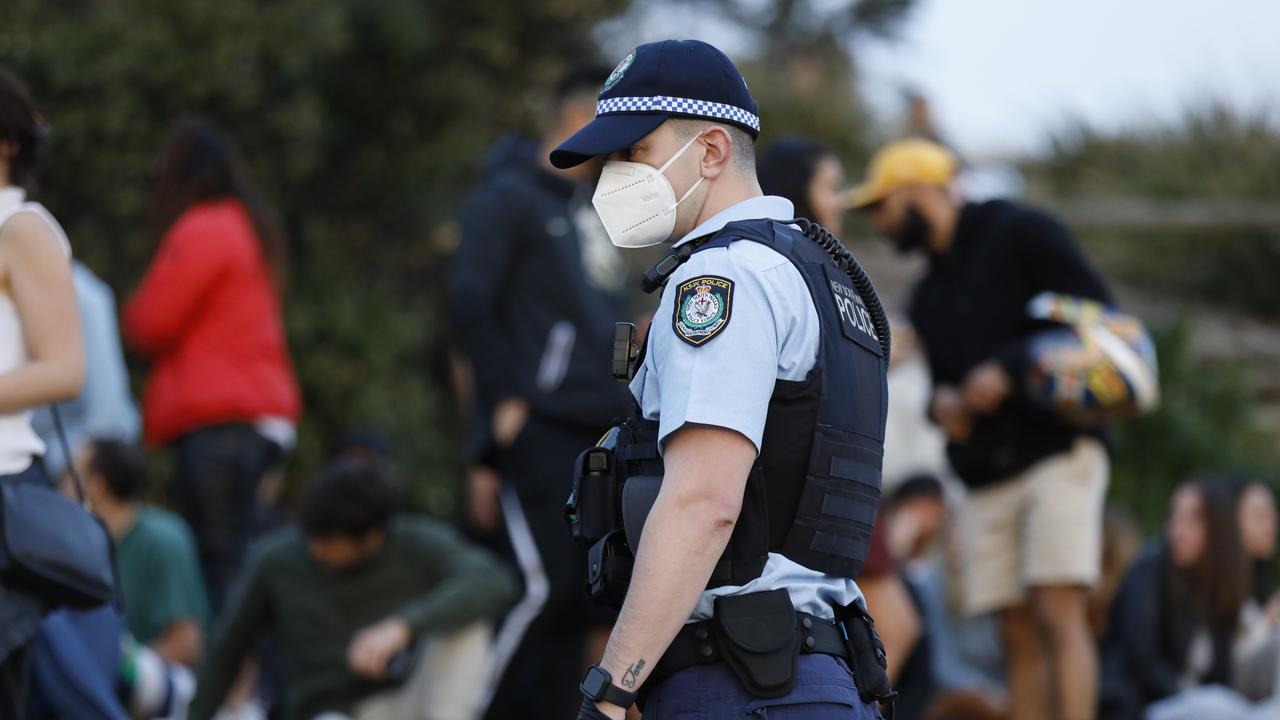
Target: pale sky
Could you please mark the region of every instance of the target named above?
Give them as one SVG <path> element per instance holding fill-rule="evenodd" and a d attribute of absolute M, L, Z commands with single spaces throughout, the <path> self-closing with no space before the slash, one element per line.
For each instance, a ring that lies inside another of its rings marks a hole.
<path fill-rule="evenodd" d="M 1020 155 L 1037 151 L 1053 133 L 1080 119 L 1103 129 L 1137 127 L 1178 119 L 1186 108 L 1203 106 L 1214 98 L 1246 112 L 1266 113 L 1280 121 L 1280 0 L 920 0 L 899 41 L 891 44 L 855 37 L 852 46 L 860 64 L 863 94 L 886 123 L 896 125 L 903 109 L 902 90 L 913 86 L 929 97 L 944 137 L 968 157 Z M 702 37 L 738 57 L 752 49 L 725 24 L 666 3 L 654 3 L 604 31 L 602 41 L 641 42 L 668 37 Z"/>

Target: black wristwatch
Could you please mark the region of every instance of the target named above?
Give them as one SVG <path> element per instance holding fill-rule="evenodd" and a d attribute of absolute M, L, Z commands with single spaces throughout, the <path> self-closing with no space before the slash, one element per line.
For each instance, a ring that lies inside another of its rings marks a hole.
<path fill-rule="evenodd" d="M 636 702 L 636 694 L 625 690 L 613 684 L 612 677 L 610 673 L 598 665 L 593 665 L 587 671 L 580 686 L 581 691 L 586 698 L 594 702 L 607 702 L 627 709 Z"/>

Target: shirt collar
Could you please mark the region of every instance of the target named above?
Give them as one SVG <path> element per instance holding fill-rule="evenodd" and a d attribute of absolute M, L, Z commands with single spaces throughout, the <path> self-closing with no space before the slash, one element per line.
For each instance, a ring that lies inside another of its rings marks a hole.
<path fill-rule="evenodd" d="M 789 220 L 794 218 L 794 207 L 791 201 L 779 196 L 764 195 L 750 198 L 727 208 L 709 218 L 676 242 L 673 246 L 678 246 L 695 239 L 707 236 L 719 231 L 726 225 L 735 221 L 758 219 Z"/>
<path fill-rule="evenodd" d="M 23 203 L 25 199 L 25 189 L 15 186 L 8 186 L 6 187 L 0 187 L 0 212 L 4 212 L 15 208 Z"/>

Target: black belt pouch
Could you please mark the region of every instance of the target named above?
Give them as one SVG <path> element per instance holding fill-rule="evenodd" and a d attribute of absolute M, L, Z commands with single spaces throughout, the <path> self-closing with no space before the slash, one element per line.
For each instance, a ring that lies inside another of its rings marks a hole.
<path fill-rule="evenodd" d="M 794 688 L 799 650 L 799 634 L 794 608 L 786 589 L 716 598 L 712 623 L 720 652 L 737 678 L 752 695 L 761 698 L 774 698 L 784 696 Z"/>
<path fill-rule="evenodd" d="M 860 695 L 864 702 L 890 702 L 896 696 L 892 690 L 887 673 L 887 660 L 884 647 L 869 613 L 858 604 L 854 603 L 841 609 L 841 618 L 852 668 L 857 682 Z"/>
<path fill-rule="evenodd" d="M 597 605 L 620 608 L 625 598 L 633 569 L 634 559 L 625 541 L 625 533 L 621 530 L 616 530 L 607 534 L 588 549 L 588 565 L 587 592 Z"/>

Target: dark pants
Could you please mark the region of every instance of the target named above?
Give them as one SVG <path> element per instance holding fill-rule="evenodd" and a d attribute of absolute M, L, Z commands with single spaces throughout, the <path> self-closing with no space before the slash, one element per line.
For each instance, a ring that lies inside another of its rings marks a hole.
<path fill-rule="evenodd" d="M 31 705 L 28 711 L 28 719 L 84 718 L 121 719 L 129 717 L 116 688 L 120 673 L 121 638 L 124 631 L 124 616 L 120 610 L 110 605 L 87 611 L 58 610 L 46 618 L 32 647 Z"/>
<path fill-rule="evenodd" d="M 175 442 L 178 458 L 175 493 L 179 508 L 193 531 L 207 592 L 215 613 L 219 610 L 239 572 L 255 530 L 258 486 L 264 475 L 280 457 L 280 447 L 246 424 L 224 424 L 193 431 Z"/>
<path fill-rule="evenodd" d="M 25 720 L 30 676 L 31 645 L 27 644 L 10 650 L 6 658 L 0 662 L 0 720 Z"/>
<path fill-rule="evenodd" d="M 796 687 L 784 697 L 772 699 L 755 698 L 746 691 L 723 662 L 687 668 L 666 679 L 653 691 L 644 708 L 644 720 L 740 720 L 747 718 L 778 720 L 875 720 L 880 717 L 874 703 L 864 703 L 859 697 L 853 675 L 844 661 L 825 655 L 802 655 L 798 658 Z"/>
<path fill-rule="evenodd" d="M 506 521 L 511 542 L 527 544 L 532 540 L 542 578 L 525 576 L 526 596 L 521 603 L 538 605 L 537 614 L 527 628 L 503 675 L 486 715 L 491 720 L 518 718 L 529 720 L 573 717 L 580 700 L 577 688 L 586 667 L 585 642 L 595 616 L 585 589 L 586 568 L 585 551 L 571 539 L 563 518 L 563 507 L 571 488 L 573 467 L 578 454 L 596 443 L 601 433 L 566 427 L 533 418 L 510 448 L 503 453 L 500 470 L 507 488 L 514 488 L 524 524 L 507 512 Z M 499 645 L 521 623 L 522 607 L 518 604 L 497 634 Z M 542 603 L 536 604 L 539 589 L 544 592 Z"/>
<path fill-rule="evenodd" d="M 18 587 L 6 584 L 4 578 L 0 576 L 0 720 L 25 720 L 29 692 L 32 645 L 46 611 L 46 606 L 39 598 Z M 11 475 L 0 475 L 0 483 L 48 482 L 38 458 L 26 471 Z"/>

